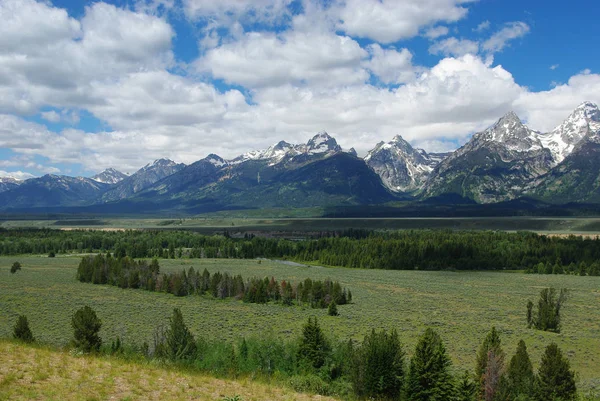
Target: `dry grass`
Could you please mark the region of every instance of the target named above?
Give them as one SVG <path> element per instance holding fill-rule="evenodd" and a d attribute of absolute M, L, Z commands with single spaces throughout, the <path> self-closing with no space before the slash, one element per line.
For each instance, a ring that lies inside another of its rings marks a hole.
<path fill-rule="evenodd" d="M 151 364 L 138 364 L 107 357 L 74 356 L 64 352 L 22 345 L 7 341 L 0 341 L 0 400 L 193 400 L 222 400 L 226 397 L 240 396 L 242 401 L 261 400 L 333 400 L 332 398 L 315 395 L 299 394 L 288 389 L 275 387 L 245 379 L 238 381 L 218 379 L 206 376 L 162 368 Z"/>

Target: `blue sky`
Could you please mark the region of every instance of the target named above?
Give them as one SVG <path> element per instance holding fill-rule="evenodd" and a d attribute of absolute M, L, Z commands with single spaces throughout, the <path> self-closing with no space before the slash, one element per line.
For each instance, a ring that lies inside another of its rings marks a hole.
<path fill-rule="evenodd" d="M 379 141 L 390 141 L 396 134 L 429 151 L 451 151 L 512 109 L 535 130 L 548 131 L 561 122 L 580 103 L 586 100 L 600 103 L 600 30 L 596 27 L 600 6 L 596 1 L 434 0 L 123 0 L 89 1 L 69 0 L 0 0 L 0 174 L 23 178 L 49 173 L 90 176 L 110 166 L 130 173 L 157 158 L 164 157 L 189 164 L 213 152 L 228 158 L 284 140 L 303 143 L 319 131 L 328 131 L 345 148 L 355 147 L 362 156 Z"/>

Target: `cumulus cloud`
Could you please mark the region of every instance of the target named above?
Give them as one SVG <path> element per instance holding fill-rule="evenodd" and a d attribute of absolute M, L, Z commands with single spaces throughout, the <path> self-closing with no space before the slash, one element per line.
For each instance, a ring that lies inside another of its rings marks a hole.
<path fill-rule="evenodd" d="M 383 82 L 387 84 L 400 84 L 409 82 L 415 79 L 416 73 L 419 69 L 412 65 L 412 60 L 413 56 L 411 52 L 405 48 L 398 50 L 391 48 L 386 50 L 376 43 L 368 47 L 371 57 L 364 65 Z"/>
<path fill-rule="evenodd" d="M 530 31 L 530 27 L 524 22 L 517 21 L 515 22 L 507 23 L 504 28 L 494 34 L 482 44 L 482 48 L 486 51 L 492 53 L 501 52 L 507 45 L 508 47 L 510 41 L 523 37 Z"/>
<path fill-rule="evenodd" d="M 338 28 L 350 35 L 369 38 L 385 44 L 416 36 L 421 28 L 439 22 L 455 22 L 465 17 L 469 10 L 463 5 L 470 2 L 469 0 L 406 0 L 402 1 L 390 0 L 347 0 L 337 5 Z"/>
<path fill-rule="evenodd" d="M 449 29 L 447 27 L 443 26 L 436 26 L 438 27 L 433 27 L 427 30 L 424 35 L 426 37 L 429 39 L 436 39 L 440 37 L 445 36 L 449 33 Z"/>
<path fill-rule="evenodd" d="M 477 54 L 479 51 L 479 44 L 478 42 L 466 39 L 460 39 L 453 37 L 445 39 L 435 43 L 429 47 L 429 54 L 441 54 L 447 56 L 457 56 L 459 57 L 468 54 Z"/>
<path fill-rule="evenodd" d="M 81 22 L 69 17 L 65 11 L 34 0 L 0 0 L 0 19 L 4 22 L 0 26 L 0 84 L 0 111 L 21 114 L 33 114 L 42 106 L 67 107 L 85 107 L 89 105 L 102 103 L 104 99 L 95 97 L 91 86 L 95 82 L 116 80 L 129 73 L 166 67 L 172 64 L 171 40 L 174 32 L 170 25 L 159 18 L 122 9 L 103 3 L 96 3 L 87 7 Z"/>
<path fill-rule="evenodd" d="M 3 177 L 7 177 L 12 178 L 18 180 L 24 180 L 35 177 L 33 176 L 35 175 L 26 172 L 20 171 L 13 171 L 7 172 L 9 171 L 0 170 L 0 178 Z"/>
<path fill-rule="evenodd" d="M 360 83 L 368 79 L 368 74 L 359 64 L 369 54 L 353 39 L 330 32 L 307 32 L 289 31 L 281 35 L 269 32 L 253 32 L 245 34 L 240 40 L 225 44 L 210 50 L 195 65 L 198 70 L 210 72 L 213 77 L 252 88 L 287 84 L 344 85 Z"/>

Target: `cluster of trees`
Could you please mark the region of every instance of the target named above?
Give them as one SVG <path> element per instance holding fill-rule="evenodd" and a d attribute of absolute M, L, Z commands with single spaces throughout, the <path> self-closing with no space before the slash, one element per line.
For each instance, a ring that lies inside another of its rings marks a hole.
<path fill-rule="evenodd" d="M 546 288 L 541 290 L 537 308 L 537 313 L 533 314 L 533 302 L 530 300 L 527 305 L 527 319 L 528 327 L 530 328 L 534 327 L 539 330 L 548 331 L 559 333 L 561 326 L 561 320 L 560 311 L 567 299 L 567 289 L 563 288 L 557 296 L 556 288 Z"/>
<path fill-rule="evenodd" d="M 546 347 L 536 375 L 524 341 L 519 342 L 515 353 L 507 364 L 498 333 L 494 328 L 486 335 L 477 354 L 474 373 L 466 371 L 457 378 L 452 373 L 452 365 L 441 336 L 429 327 L 419 338 L 412 356 L 408 359 L 396 331 L 389 332 L 372 330 L 359 345 L 351 341 L 334 343 L 324 334 L 316 318 L 309 318 L 297 340 L 287 343 L 274 339 L 241 340 L 235 345 L 223 343 L 210 343 L 201 338 L 196 338 L 186 325 L 181 311 L 176 308 L 166 327 L 159 326 L 155 332 L 152 348 L 146 343 L 139 349 L 148 358 L 158 359 L 210 371 L 234 374 L 248 372 L 290 377 L 290 383 L 298 389 L 347 396 L 352 394 L 340 392 L 348 382 L 354 396 L 365 399 L 420 401 L 439 400 L 472 401 L 476 400 L 495 401 L 566 401 L 575 400 L 577 396 L 574 374 L 567 359 L 556 344 L 552 343 Z M 102 323 L 92 309 L 86 306 L 75 313 L 72 320 L 74 335 L 72 346 L 84 352 L 99 352 L 103 341 L 98 335 Z M 33 338 L 25 317 L 20 316 L 15 327 L 15 338 L 31 342 Z M 118 338 L 105 348 L 107 353 L 116 354 L 123 352 L 123 345 Z"/>
<path fill-rule="evenodd" d="M 352 301 L 352 293 L 339 283 L 330 280 L 320 281 L 308 278 L 296 285 L 285 280 L 278 282 L 273 277 L 244 279 L 239 275 L 218 272 L 211 274 L 206 268 L 202 273 L 191 267 L 186 271 L 161 274 L 157 258 L 151 261 L 141 260 L 137 261 L 128 257 L 113 258 L 109 252 L 107 255 L 83 256 L 77 271 L 77 279 L 82 282 L 98 284 L 107 284 L 124 288 L 140 289 L 170 293 L 177 296 L 200 295 L 209 294 L 218 299 L 237 298 L 249 303 L 257 303 L 278 302 L 288 306 L 293 304 L 308 305 L 314 308 L 324 308 L 331 306 L 331 314 L 337 314 L 337 305 L 343 305 Z"/>
<path fill-rule="evenodd" d="M 294 241 L 277 238 L 246 237 L 237 239 L 224 235 L 207 236 L 189 231 L 138 230 L 113 232 L 36 230 L 0 230 L 0 255 L 10 255 L 32 253 L 39 254 L 76 252 L 112 252 L 116 258 L 127 256 L 134 258 L 255 258 L 259 257 L 292 259 L 300 261 L 312 261 L 328 265 L 362 268 L 438 270 L 443 269 L 482 270 L 509 269 L 526 269 L 530 272 L 541 273 L 568 273 L 586 275 L 600 275 L 600 240 L 571 236 L 566 238 L 552 237 L 525 232 L 513 233 L 489 231 L 412 230 L 408 231 L 385 232 L 352 231 L 340 233 L 324 233 L 323 238 Z"/>

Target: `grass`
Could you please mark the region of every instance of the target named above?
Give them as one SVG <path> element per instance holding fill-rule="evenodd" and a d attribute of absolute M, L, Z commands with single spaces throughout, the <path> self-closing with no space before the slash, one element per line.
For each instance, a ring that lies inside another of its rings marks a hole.
<path fill-rule="evenodd" d="M 397 329 L 408 355 L 412 354 L 418 336 L 427 326 L 436 329 L 444 340 L 456 369 L 473 369 L 477 348 L 493 324 L 500 333 L 504 349 L 510 359 L 520 338 L 525 340 L 536 370 L 546 345 L 554 340 L 568 357 L 573 368 L 577 371 L 580 388 L 600 392 L 600 307 L 600 278 L 557 275 L 527 275 L 520 273 L 387 271 L 297 266 L 271 261 L 237 260 L 160 260 L 162 271 L 177 271 L 191 267 L 240 274 L 244 277 L 268 276 L 297 282 L 306 278 L 321 279 L 332 278 L 353 292 L 354 304 L 338 306 L 340 317 L 326 316 L 328 311 L 271 304 L 263 305 L 247 304 L 234 300 L 218 300 L 195 296 L 180 298 L 165 294 L 80 283 L 74 279 L 79 257 L 0 257 L 0 337 L 9 337 L 18 314 L 27 314 L 34 336 L 40 341 L 60 346 L 67 344 L 72 335 L 70 320 L 74 311 L 85 305 L 93 306 L 104 323 L 100 335 L 108 343 L 118 335 L 127 343 L 151 342 L 155 326 L 167 323 L 174 307 L 180 307 L 188 325 L 194 334 L 210 339 L 234 340 L 242 336 L 259 336 L 272 335 L 295 340 L 309 316 L 316 315 L 326 334 L 333 338 L 361 340 L 372 328 Z M 527 329 L 525 319 L 526 305 L 528 298 L 536 302 L 541 289 L 550 286 L 570 289 L 570 297 L 563 311 L 563 330 L 559 335 Z M 9 273 L 10 266 L 17 260 L 21 262 L 23 269 L 14 275 Z"/>
<path fill-rule="evenodd" d="M 245 379 L 234 380 L 224 380 L 174 369 L 165 368 L 148 363 L 140 365 L 140 362 L 133 363 L 109 357 L 74 356 L 66 352 L 52 350 L 42 347 L 25 346 L 14 342 L 0 340 L 0 400 L 31 400 L 35 399 L 67 401 L 72 400 L 196 400 L 234 400 L 244 401 L 261 400 L 302 401 L 317 400 L 326 401 L 332 398 L 295 393 L 291 390 Z"/>

